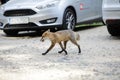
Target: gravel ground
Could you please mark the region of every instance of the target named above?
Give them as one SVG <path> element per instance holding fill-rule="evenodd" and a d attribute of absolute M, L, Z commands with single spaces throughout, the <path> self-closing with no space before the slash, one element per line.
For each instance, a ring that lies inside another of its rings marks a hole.
<path fill-rule="evenodd" d="M 57 53 L 60 49 L 59 45 L 56 45 L 46 56 L 40 55 L 47 50 L 50 44 L 50 43 L 49 39 L 44 42 L 40 42 L 40 37 L 38 36 L 21 35 L 16 37 L 6 37 L 4 33 L 0 30 L 0 80 L 120 80 L 120 41 L 120 37 L 113 37 L 109 35 L 107 31 L 105 26 L 101 26 L 101 27 L 90 28 L 88 29 L 84 29 L 77 31 L 80 35 L 81 36 L 81 40 L 77 42 L 81 45 L 81 48 L 82 52 L 81 55 L 78 55 L 78 48 L 73 44 L 69 41 L 67 47 L 68 54 L 66 57 L 64 53 L 60 54 Z"/>

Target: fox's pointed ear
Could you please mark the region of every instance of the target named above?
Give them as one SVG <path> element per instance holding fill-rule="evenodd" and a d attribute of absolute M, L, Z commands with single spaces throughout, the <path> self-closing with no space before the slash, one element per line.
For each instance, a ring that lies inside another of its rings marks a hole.
<path fill-rule="evenodd" d="M 49 32 L 50 32 L 50 29 L 46 30 Z"/>

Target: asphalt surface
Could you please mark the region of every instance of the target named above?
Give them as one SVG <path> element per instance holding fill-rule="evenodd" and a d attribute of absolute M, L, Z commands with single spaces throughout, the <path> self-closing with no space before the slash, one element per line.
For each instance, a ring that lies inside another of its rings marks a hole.
<path fill-rule="evenodd" d="M 70 42 L 68 42 L 67 48 L 68 54 L 66 57 L 65 53 L 59 54 L 57 53 L 60 49 L 59 45 L 56 45 L 46 56 L 40 55 L 47 50 L 50 45 L 50 41 L 48 39 L 44 42 L 40 42 L 40 40 L 41 36 L 37 34 L 33 33 L 30 33 L 20 34 L 16 36 L 6 36 L 0 29 L 0 80 L 120 80 L 120 37 L 114 37 L 110 35 L 107 31 L 106 26 L 101 26 L 97 27 L 93 27 L 81 28 L 77 29 L 77 31 L 80 35 L 80 41 L 77 42 L 81 45 L 81 51 L 82 51 L 80 55 L 78 55 L 78 50 L 76 46 Z"/>

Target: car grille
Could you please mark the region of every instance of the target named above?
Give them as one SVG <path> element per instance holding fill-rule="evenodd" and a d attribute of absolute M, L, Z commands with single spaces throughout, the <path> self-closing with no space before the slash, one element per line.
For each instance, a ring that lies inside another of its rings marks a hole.
<path fill-rule="evenodd" d="M 37 25 L 33 23 L 29 23 L 27 24 L 7 24 L 6 27 L 19 27 L 17 26 L 22 27 L 31 27 L 29 26 L 33 27 L 31 26 L 37 26 Z"/>
<path fill-rule="evenodd" d="M 37 25 L 33 23 L 30 23 L 26 24 L 16 24 L 12 25 L 8 24 L 5 25 L 5 29 L 19 29 L 17 30 L 22 29 L 30 29 L 38 27 L 37 26 Z"/>
<path fill-rule="evenodd" d="M 4 12 L 4 16 L 10 17 L 13 16 L 23 16 L 32 15 L 36 14 L 36 12 L 30 9 L 20 9 L 18 10 L 9 10 Z"/>

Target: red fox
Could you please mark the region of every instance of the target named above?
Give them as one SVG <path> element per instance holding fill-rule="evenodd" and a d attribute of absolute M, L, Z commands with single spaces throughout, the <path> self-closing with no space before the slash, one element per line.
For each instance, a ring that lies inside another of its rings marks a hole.
<path fill-rule="evenodd" d="M 80 38 L 79 34 L 71 30 L 63 30 L 55 32 L 50 32 L 50 30 L 48 30 L 43 33 L 40 41 L 42 41 L 43 42 L 45 38 L 49 38 L 51 42 L 51 45 L 45 53 L 42 53 L 42 55 L 46 55 L 55 45 L 56 43 L 60 43 L 59 44 L 62 49 L 62 50 L 57 53 L 62 53 L 64 51 L 67 56 L 66 45 L 69 40 L 78 47 L 79 52 L 77 53 L 81 53 L 81 49 L 79 43 L 78 45 L 77 40 L 80 40 Z M 62 44 L 63 41 L 64 47 Z"/>

